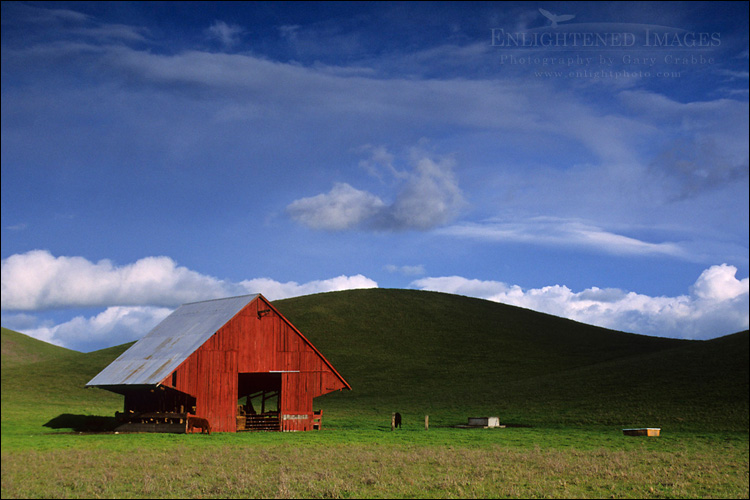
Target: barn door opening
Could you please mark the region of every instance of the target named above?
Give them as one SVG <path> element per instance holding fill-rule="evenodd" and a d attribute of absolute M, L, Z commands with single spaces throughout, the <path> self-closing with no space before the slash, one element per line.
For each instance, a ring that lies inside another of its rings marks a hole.
<path fill-rule="evenodd" d="M 237 430 L 258 431 L 280 431 L 281 373 L 238 373 L 238 382 L 237 425 Z"/>

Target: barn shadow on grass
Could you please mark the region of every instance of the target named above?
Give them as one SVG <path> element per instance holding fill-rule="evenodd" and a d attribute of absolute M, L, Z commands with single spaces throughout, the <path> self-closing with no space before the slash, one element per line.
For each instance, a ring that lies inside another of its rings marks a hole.
<path fill-rule="evenodd" d="M 117 427 L 118 423 L 115 417 L 70 414 L 66 413 L 57 416 L 42 425 L 54 429 L 71 429 L 76 432 L 111 432 Z"/>

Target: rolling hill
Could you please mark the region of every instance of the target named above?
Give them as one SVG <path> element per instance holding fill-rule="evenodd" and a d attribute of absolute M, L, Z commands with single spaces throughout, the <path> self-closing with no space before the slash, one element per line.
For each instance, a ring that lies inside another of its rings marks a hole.
<path fill-rule="evenodd" d="M 416 416 L 431 412 L 450 422 L 465 422 L 468 415 L 499 415 L 505 422 L 534 425 L 592 425 L 661 426 L 748 430 L 748 331 L 709 341 L 690 341 L 644 336 L 608 330 L 533 311 L 479 299 L 434 292 L 403 290 L 371 289 L 313 295 L 278 301 L 274 304 L 320 349 L 352 385 L 353 392 L 328 395 L 324 403 L 357 412 L 411 408 Z"/>
<path fill-rule="evenodd" d="M 413 422 L 428 414 L 433 425 L 463 424 L 468 416 L 497 415 L 507 424 L 542 426 L 600 425 L 605 426 L 656 426 L 687 430 L 703 429 L 748 431 L 748 331 L 708 341 L 689 341 L 643 336 L 604 329 L 524 309 L 483 300 L 435 292 L 388 289 L 371 289 L 324 293 L 277 301 L 273 304 L 315 344 L 352 386 L 354 390 L 331 394 L 315 401 L 338 426 L 346 426 L 349 418 L 378 420 L 396 410 Z M 40 425 L 62 413 L 110 416 L 122 406 L 122 397 L 97 389 L 83 389 L 83 385 L 131 344 L 88 353 L 69 351 L 2 329 L 2 381 L 3 431 Z M 37 421 L 17 422 L 31 405 L 39 408 Z"/>
<path fill-rule="evenodd" d="M 47 360 L 74 357 L 81 353 L 44 342 L 10 330 L 2 327 L 2 340 L 1 347 L 3 367 L 13 367 Z"/>

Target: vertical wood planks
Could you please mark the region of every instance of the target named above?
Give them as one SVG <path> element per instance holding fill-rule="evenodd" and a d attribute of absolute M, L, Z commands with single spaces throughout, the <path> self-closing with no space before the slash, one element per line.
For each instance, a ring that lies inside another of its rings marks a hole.
<path fill-rule="evenodd" d="M 208 418 L 215 432 L 235 432 L 239 373 L 257 373 L 282 372 L 280 406 L 283 430 L 308 430 L 312 428 L 313 398 L 333 391 L 350 387 L 308 340 L 262 297 L 258 296 L 223 326 L 177 368 L 175 389 L 194 396 L 196 400 L 196 415 Z M 173 386 L 171 373 L 162 384 Z"/>

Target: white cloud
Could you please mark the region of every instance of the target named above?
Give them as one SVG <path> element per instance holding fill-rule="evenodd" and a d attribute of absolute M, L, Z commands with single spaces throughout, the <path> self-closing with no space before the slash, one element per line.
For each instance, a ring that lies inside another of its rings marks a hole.
<path fill-rule="evenodd" d="M 383 210 L 386 205 L 380 198 L 367 192 L 356 189 L 345 183 L 336 183 L 330 192 L 294 201 L 287 208 L 287 213 L 296 221 L 311 228 L 336 231 L 355 228 L 372 218 Z"/>
<path fill-rule="evenodd" d="M 26 22 L 43 24 L 47 25 L 76 24 L 89 22 L 93 17 L 79 12 L 66 9 L 49 9 L 36 7 L 28 4 L 18 3 L 13 3 L 8 7 L 13 15 L 17 15 Z"/>
<path fill-rule="evenodd" d="M 172 312 L 170 308 L 148 307 L 124 307 L 117 306 L 111 307 L 92 317 L 77 316 L 70 320 L 56 325 L 45 322 L 40 323 L 36 318 L 33 326 L 29 324 L 29 318 L 24 315 L 3 317 L 3 322 L 5 326 L 13 330 L 20 331 L 32 337 L 52 344 L 85 352 L 137 340 L 154 327 Z"/>
<path fill-rule="evenodd" d="M 709 301 L 721 302 L 734 299 L 748 293 L 748 279 L 738 280 L 735 277 L 737 270 L 734 266 L 730 266 L 726 264 L 712 267 L 703 271 L 691 289 L 692 294 L 702 300 Z"/>
<path fill-rule="evenodd" d="M 696 281 L 688 294 L 675 297 L 653 297 L 617 289 L 602 289 L 594 287 L 576 293 L 565 285 L 557 285 L 525 290 L 518 286 L 496 281 L 472 280 L 457 276 L 425 278 L 414 281 L 412 285 L 422 289 L 477 297 L 547 313 L 602 327 L 642 334 L 689 339 L 705 339 L 736 332 L 748 328 L 749 279 L 736 279 L 737 267 L 723 264 L 707 268 Z"/>
<path fill-rule="evenodd" d="M 527 243 L 551 246 L 578 247 L 619 255 L 667 255 L 675 257 L 686 257 L 686 253 L 677 243 L 669 242 L 652 243 L 609 231 L 582 220 L 553 217 L 534 217 L 515 221 L 496 219 L 491 219 L 483 223 L 462 223 L 438 230 L 441 234 L 451 236 L 501 242 Z"/>
<path fill-rule="evenodd" d="M 344 275 L 324 280 L 316 280 L 301 284 L 292 281 L 284 283 L 277 282 L 268 278 L 259 278 L 240 282 L 248 290 L 257 290 L 270 300 L 276 300 L 291 297 L 326 292 L 352 289 L 371 288 L 378 288 L 378 283 L 360 274 L 352 276 L 346 276 Z"/>
<path fill-rule="evenodd" d="M 149 33 L 147 29 L 121 24 L 106 24 L 94 27 L 83 27 L 70 31 L 87 37 L 91 37 L 102 41 L 106 41 L 143 42 L 147 41 L 146 37 Z"/>
<path fill-rule="evenodd" d="M 215 298 L 253 293 L 260 293 L 272 300 L 310 293 L 357 288 L 377 287 L 377 283 L 361 275 L 345 276 L 299 284 L 294 282 L 282 283 L 266 278 L 255 279 L 234 283 L 207 276 L 178 265 L 169 257 L 147 257 L 130 264 L 117 267 L 108 260 L 93 263 L 82 257 L 56 257 L 44 250 L 36 250 L 21 254 L 17 254 L 2 260 L 2 309 L 8 311 L 27 311 L 66 308 L 125 306 L 157 306 L 174 307 L 184 303 Z"/>
<path fill-rule="evenodd" d="M 147 305 L 172 306 L 187 302 L 238 294 L 244 291 L 243 287 L 200 274 L 178 265 L 168 257 L 147 257 L 130 264 L 118 267 L 108 260 L 93 263 L 82 257 L 53 256 L 50 252 L 43 250 L 35 250 L 22 254 L 16 254 L 2 260 L 2 294 L 1 305 L 3 310 L 38 310 L 77 307 L 104 307 L 114 305 Z"/>
<path fill-rule="evenodd" d="M 414 171 L 390 208 L 390 219 L 386 224 L 389 228 L 426 230 L 449 222 L 456 218 L 464 205 L 463 195 L 452 171 L 453 164 L 452 160 L 444 158 L 438 161 L 426 157 L 416 158 Z"/>
<path fill-rule="evenodd" d="M 370 152 L 370 157 L 360 161 L 359 166 L 365 170 L 371 175 L 383 182 L 385 177 L 382 172 L 385 171 L 385 173 L 396 178 L 408 178 L 408 173 L 396 169 L 394 165 L 395 156 L 391 153 L 383 146 L 373 146 L 368 144 L 359 149 L 361 152 Z"/>
<path fill-rule="evenodd" d="M 4 326 L 50 343 L 78 350 L 87 351 L 136 340 L 149 331 L 181 303 L 261 292 L 270 301 L 302 295 L 359 288 L 376 288 L 378 283 L 362 275 L 342 276 L 304 283 L 290 282 L 283 283 L 267 278 L 259 278 L 233 283 L 206 276 L 177 265 L 169 257 L 148 257 L 131 264 L 119 267 L 106 260 L 93 263 L 82 257 L 56 257 L 43 249 L 22 253 L 2 260 L 2 321 Z M 107 309 L 92 316 L 79 315 L 67 321 L 57 323 L 33 314 L 23 313 L 10 314 L 5 311 L 43 311 L 49 309 L 100 308 Z"/>
<path fill-rule="evenodd" d="M 381 179 L 380 172 L 383 168 L 395 178 L 399 188 L 393 203 L 387 204 L 373 194 L 356 189 L 345 183 L 336 183 L 330 192 L 294 201 L 287 208 L 287 212 L 294 220 L 311 228 L 329 230 L 370 229 L 391 231 L 406 230 L 427 230 L 454 220 L 466 204 L 453 172 L 453 161 L 448 158 L 433 159 L 418 150 L 412 150 L 412 170 L 407 172 L 398 171 L 393 165 L 393 157 L 382 148 L 372 148 L 372 160 L 362 161 L 360 165 Z"/>

